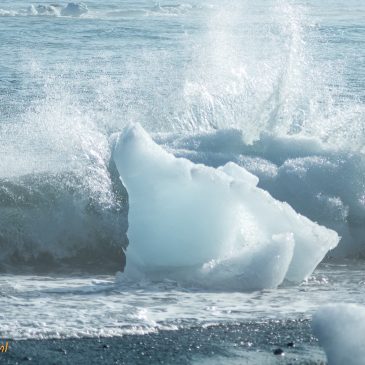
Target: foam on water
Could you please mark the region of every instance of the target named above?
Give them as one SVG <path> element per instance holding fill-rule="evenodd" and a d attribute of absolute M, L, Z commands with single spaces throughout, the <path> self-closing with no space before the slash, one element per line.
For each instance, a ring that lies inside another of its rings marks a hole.
<path fill-rule="evenodd" d="M 256 324 L 266 325 L 269 320 L 275 321 L 287 320 L 298 321 L 309 320 L 318 307 L 332 302 L 350 300 L 365 305 L 365 284 L 363 275 L 364 263 L 348 262 L 344 265 L 321 265 L 312 278 L 298 287 L 292 286 L 277 289 L 251 292 L 238 292 L 214 291 L 187 290 L 176 282 L 166 280 L 155 283 L 148 280 L 141 282 L 126 282 L 122 273 L 118 274 L 117 279 L 113 276 L 42 276 L 2 275 L 0 279 L 0 303 L 2 310 L 0 314 L 1 323 L 0 336 L 9 339 L 36 339 L 122 336 L 126 334 L 139 334 L 155 332 L 165 329 L 171 330 L 206 327 L 232 323 L 245 323 L 255 329 Z M 255 342 L 260 333 L 253 330 L 251 342 Z M 331 325 L 335 326 L 335 319 Z"/>

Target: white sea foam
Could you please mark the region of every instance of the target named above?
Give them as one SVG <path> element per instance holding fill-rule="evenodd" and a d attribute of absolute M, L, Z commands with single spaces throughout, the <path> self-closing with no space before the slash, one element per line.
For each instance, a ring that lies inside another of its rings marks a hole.
<path fill-rule="evenodd" d="M 129 196 L 129 224 L 128 235 L 130 243 L 127 253 L 127 268 L 135 266 L 150 274 L 180 276 L 182 268 L 184 273 L 179 279 L 199 281 L 199 285 L 210 285 L 214 287 L 244 289 L 270 288 L 278 286 L 285 278 L 292 281 L 301 281 L 309 276 L 328 251 L 337 245 L 338 237 L 336 233 L 314 223 L 297 213 L 287 204 L 275 200 L 265 191 L 256 187 L 258 179 L 243 168 L 231 163 L 217 169 L 195 164 L 185 159 L 175 157 L 156 144 L 140 125 L 136 124 L 125 128 L 116 142 L 113 157 Z"/>
<path fill-rule="evenodd" d="M 321 307 L 313 317 L 313 323 L 312 325 L 314 333 L 319 339 L 320 344 L 325 350 L 328 360 L 329 365 L 360 365 L 364 364 L 365 354 L 365 307 L 352 304 L 339 304 Z"/>

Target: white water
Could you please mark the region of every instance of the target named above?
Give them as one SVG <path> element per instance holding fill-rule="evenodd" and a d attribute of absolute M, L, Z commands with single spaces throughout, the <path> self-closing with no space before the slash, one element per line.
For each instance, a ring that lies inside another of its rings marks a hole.
<path fill-rule="evenodd" d="M 339 365 L 343 364 L 356 365 L 362 364 L 365 356 L 365 307 L 351 304 L 342 304 L 338 305 L 330 305 L 320 308 L 315 314 L 313 320 L 313 330 L 315 334 L 319 339 L 321 346 L 323 346 L 326 352 L 328 361 L 330 365 Z"/>

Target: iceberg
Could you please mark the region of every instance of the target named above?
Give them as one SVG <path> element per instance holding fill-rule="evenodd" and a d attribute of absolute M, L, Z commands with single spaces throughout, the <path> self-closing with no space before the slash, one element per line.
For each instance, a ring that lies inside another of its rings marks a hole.
<path fill-rule="evenodd" d="M 312 326 L 314 334 L 318 337 L 320 345 L 323 347 L 326 353 L 329 365 L 360 365 L 364 364 L 365 354 L 365 307 L 353 304 L 338 304 L 325 306 L 319 309 L 313 317 L 313 321 Z"/>
<path fill-rule="evenodd" d="M 205 287 L 238 290 L 250 290 L 276 287 L 286 280 L 300 282 L 308 277 L 327 253 L 337 245 L 339 240 L 337 233 L 313 222 L 296 212 L 286 203 L 275 200 L 268 192 L 257 187 L 258 177 L 232 162 L 217 168 L 194 163 L 184 158 L 178 158 L 153 141 L 149 134 L 138 124 L 129 124 L 115 140 L 113 158 L 129 197 L 127 265 L 126 271 L 142 272 L 150 278 L 169 278 Z"/>

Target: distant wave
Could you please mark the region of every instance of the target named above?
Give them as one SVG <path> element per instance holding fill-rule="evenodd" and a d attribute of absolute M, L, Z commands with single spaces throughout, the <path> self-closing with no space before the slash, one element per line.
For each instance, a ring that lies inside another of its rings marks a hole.
<path fill-rule="evenodd" d="M 126 8 L 110 11 L 105 14 L 108 17 L 124 17 L 147 16 L 173 16 L 184 15 L 190 12 L 190 11 L 199 9 L 200 7 L 188 3 L 184 3 L 169 5 L 162 5 L 158 3 L 151 7 L 146 7 L 146 6 L 139 8 Z"/>
<path fill-rule="evenodd" d="M 277 200 L 288 202 L 296 211 L 325 226 L 334 229 L 343 238 L 333 253 L 340 257 L 365 255 L 365 190 L 364 107 L 356 97 L 338 100 L 338 95 L 344 95 L 345 82 L 338 78 L 335 63 L 323 63 L 314 57 L 312 47 L 321 48 L 325 37 L 310 27 L 304 13 L 289 4 L 266 8 L 258 16 L 255 5 L 246 7 L 238 2 L 212 8 L 207 17 L 199 16 L 196 24 L 201 33 L 178 33 L 173 42 L 163 43 L 163 53 L 153 42 L 146 44 L 145 53 L 132 46 L 118 62 L 106 62 L 108 55 L 97 61 L 92 57 L 88 65 L 71 58 L 52 65 L 35 52 L 23 66 L 14 81 L 27 83 L 35 89 L 22 95 L 20 84 L 11 84 L 2 97 L 9 119 L 0 124 L 0 242 L 0 270 L 12 270 L 27 266 L 50 269 L 67 264 L 80 269 L 106 270 L 109 265 L 120 268 L 123 262 L 122 249 L 126 247 L 128 196 L 115 171 L 110 155 L 113 142 L 109 143 L 110 134 L 121 130 L 127 121 L 136 120 L 153 135 L 154 140 L 178 157 L 185 157 L 196 163 L 217 167 L 233 161 L 259 178 L 259 187 L 266 190 Z M 189 14 L 206 6 L 143 4 L 130 3 L 124 8 L 119 4 L 97 8 L 94 14 L 90 9 L 86 16 L 129 16 Z M 35 5 L 23 10 L 13 8 L 0 10 L 2 16 L 84 16 L 87 8 L 80 3 L 64 5 Z M 134 43 L 135 27 L 123 29 Z M 148 40 L 151 34 L 149 29 L 138 34 Z M 30 103 L 22 97 L 34 94 L 36 99 Z M 331 78 L 335 78 L 340 85 L 334 88 Z M 182 53 L 176 52 L 175 46 L 182 47 Z M 107 35 L 113 36 L 114 24 Z M 4 73 L 12 81 L 9 71 Z M 99 72 L 106 77 L 95 77 Z"/>
<path fill-rule="evenodd" d="M 170 16 L 183 15 L 194 9 L 198 8 L 197 6 L 187 3 L 168 5 L 162 5 L 158 3 L 153 6 L 133 7 L 127 6 L 123 8 L 109 11 L 107 10 L 101 10 L 90 12 L 86 4 L 82 2 L 79 3 L 71 2 L 66 5 L 54 3 L 55 4 L 31 4 L 27 9 L 0 9 L 0 16 L 8 17 L 15 16 L 33 16 L 68 17 L 78 17 L 86 15 L 91 18 L 108 17 L 114 17 L 119 18 L 141 16 Z"/>
<path fill-rule="evenodd" d="M 30 5 L 27 9 L 13 10 L 0 9 L 0 16 L 55 16 L 76 17 L 80 17 L 88 12 L 87 4 L 71 2 L 66 5 L 57 4 L 45 5 L 41 4 L 37 5 Z"/>

